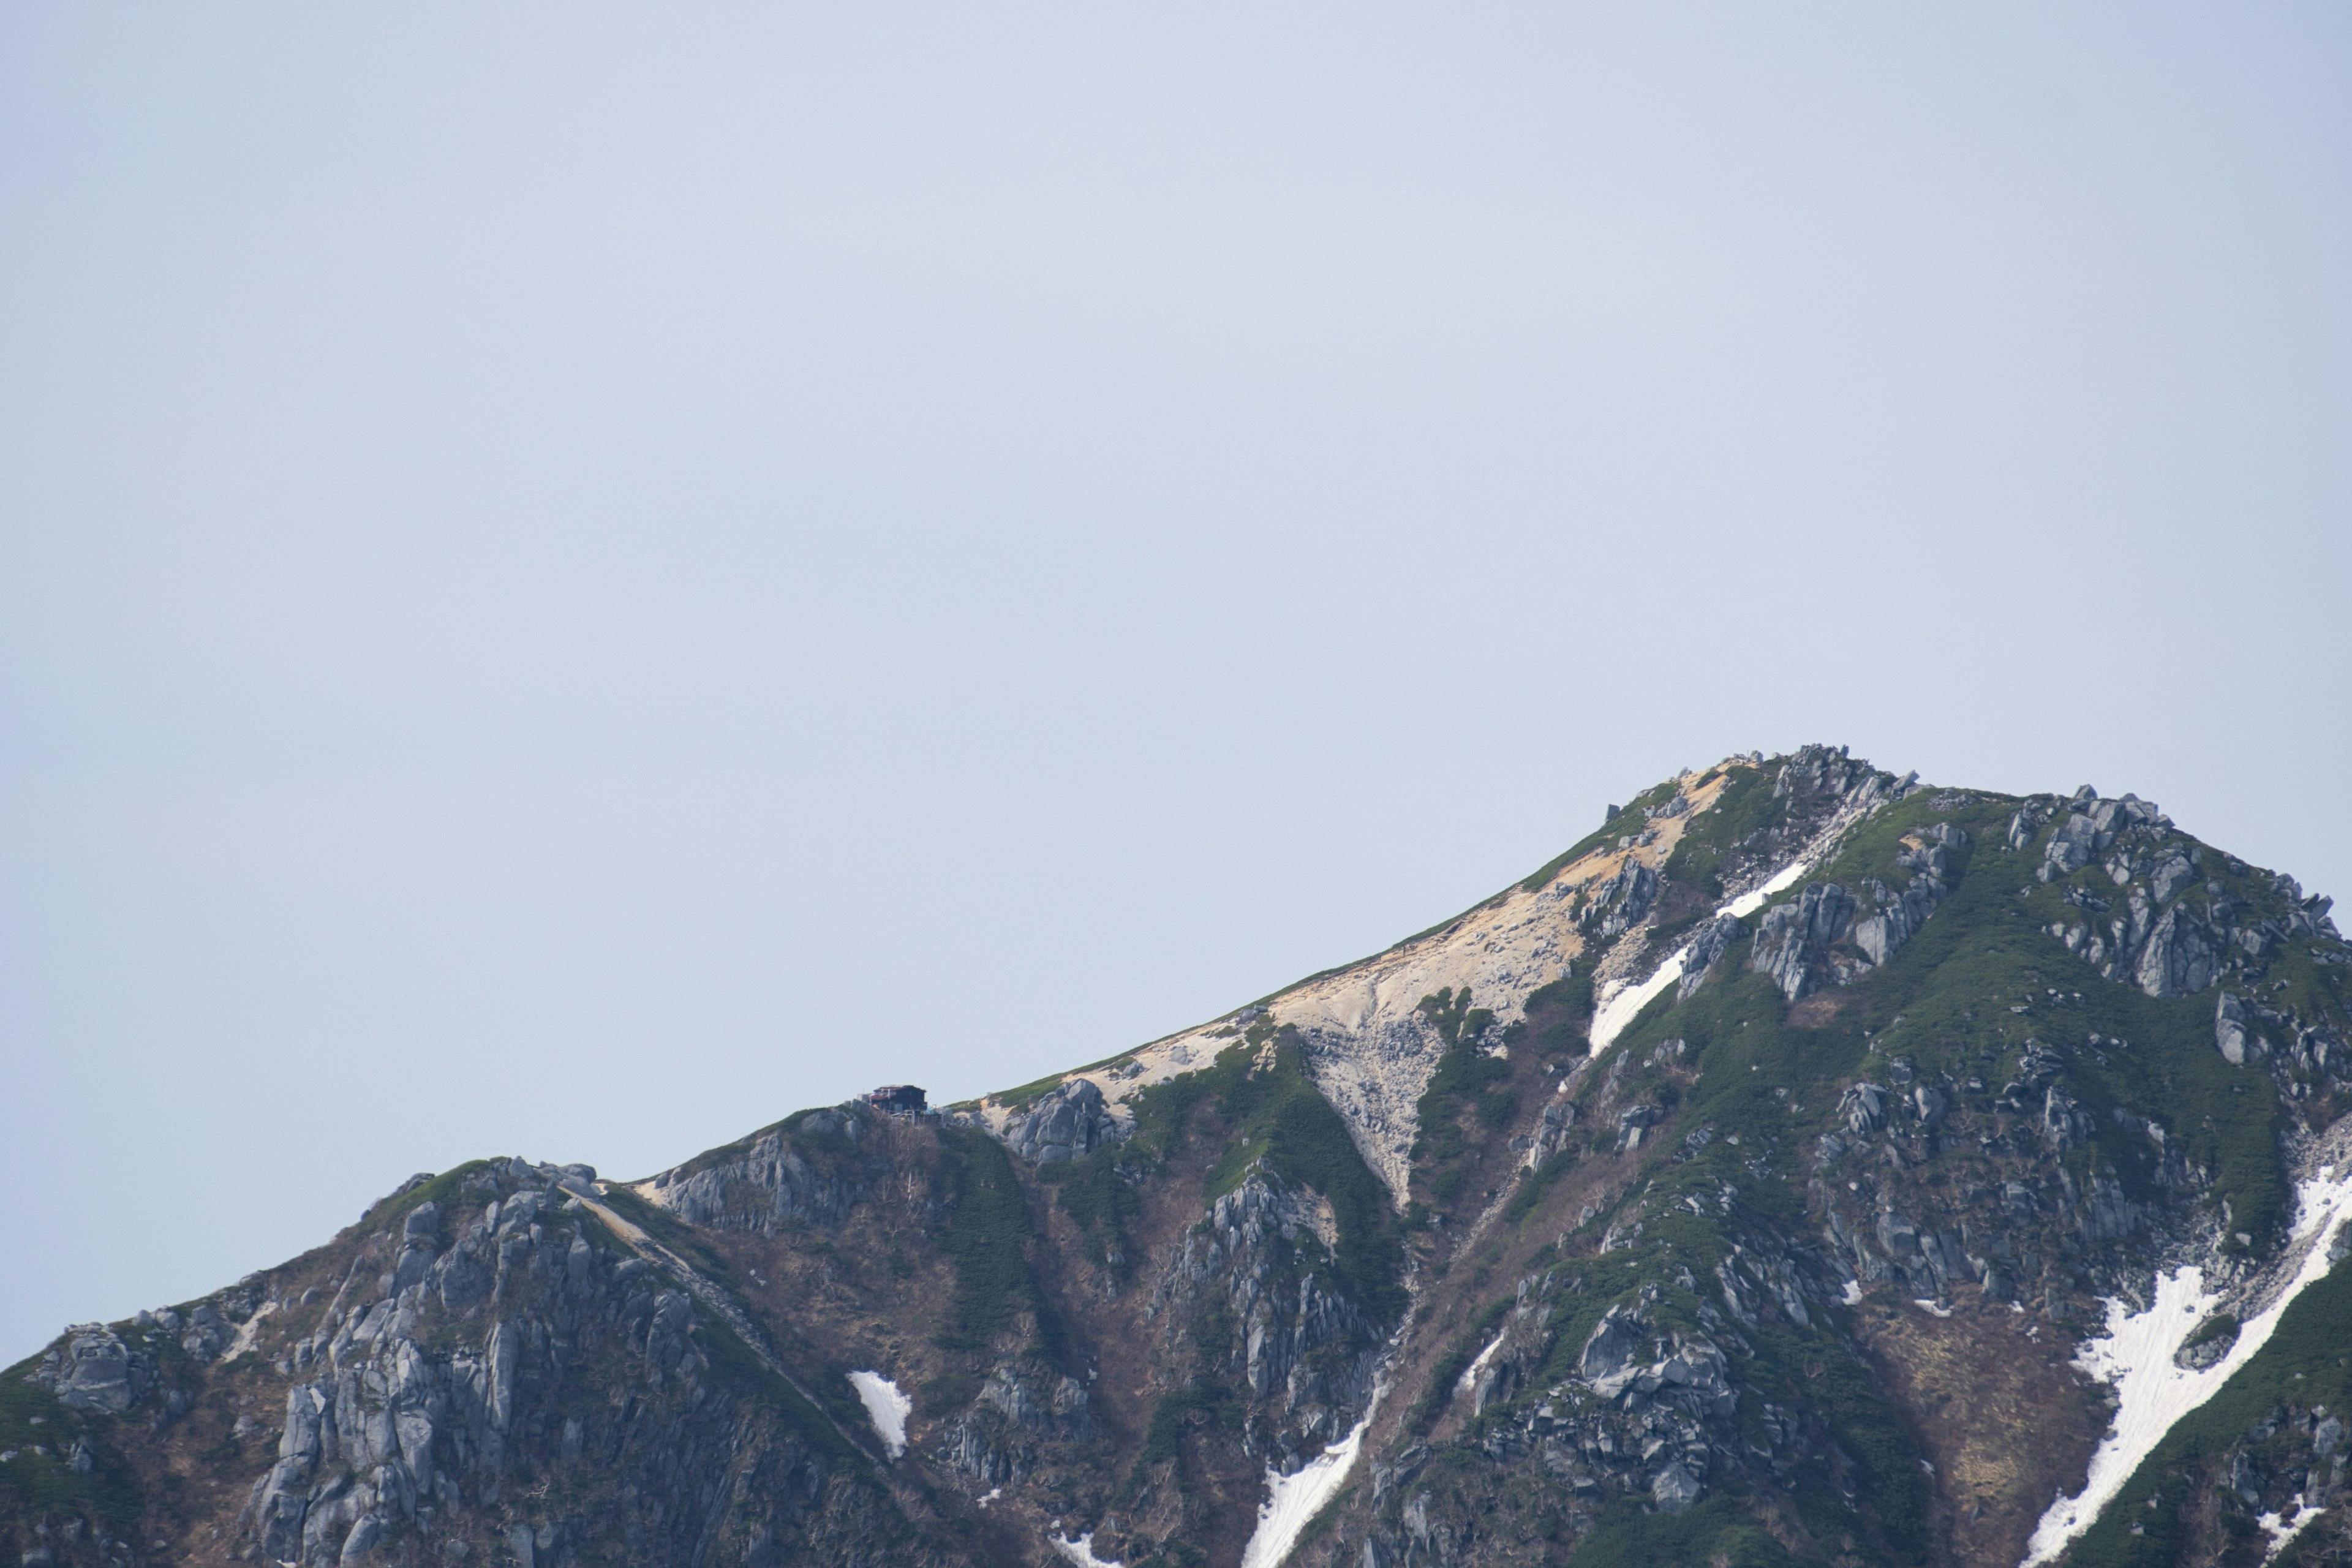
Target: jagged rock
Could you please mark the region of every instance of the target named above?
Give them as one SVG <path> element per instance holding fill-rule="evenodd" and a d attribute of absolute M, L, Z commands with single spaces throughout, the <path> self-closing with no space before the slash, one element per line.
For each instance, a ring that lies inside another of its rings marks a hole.
<path fill-rule="evenodd" d="M 816 1110 L 765 1132 L 711 1163 L 697 1163 L 655 1177 L 644 1193 L 650 1200 L 693 1224 L 773 1234 L 780 1226 L 795 1224 L 826 1226 L 838 1225 L 867 1190 L 864 1184 L 818 1150 L 795 1147 L 803 1139 L 817 1143 L 832 1141 L 854 1149 L 864 1137 L 865 1112 L 850 1108 Z"/>
<path fill-rule="evenodd" d="M 2041 880 L 2047 881 L 2078 869 L 2088 864 L 2095 853 L 2105 847 L 2107 837 L 2101 834 L 2090 816 L 2079 811 L 2070 814 L 2044 845 L 2044 864 L 2036 874 Z"/>
<path fill-rule="evenodd" d="M 1704 1488 L 1679 1461 L 1669 1461 L 1654 1478 L 1650 1489 L 1653 1500 L 1662 1510 L 1671 1513 L 1680 1511 L 1700 1500 Z"/>
<path fill-rule="evenodd" d="M 1648 1324 L 1621 1306 L 1610 1308 L 1591 1332 L 1577 1361 L 1578 1376 L 1605 1397 L 1620 1391 L 1630 1379 L 1633 1359 L 1647 1340 Z"/>
<path fill-rule="evenodd" d="M 1648 1128 L 1654 1125 L 1664 1119 L 1664 1111 L 1655 1105 L 1642 1104 L 1627 1108 L 1620 1112 L 1617 1119 L 1619 1132 L 1617 1147 L 1621 1152 L 1638 1148 L 1642 1142 Z"/>
<path fill-rule="evenodd" d="M 44 1358 L 33 1378 L 72 1409 L 118 1415 L 130 1408 L 143 1392 L 152 1373 L 150 1357 L 132 1352 L 112 1330 L 102 1324 L 91 1323 L 70 1328 L 65 1344 Z"/>
<path fill-rule="evenodd" d="M 1722 913 L 1701 922 L 1691 938 L 1685 955 L 1682 975 L 1677 989 L 1678 999 L 1687 999 L 1704 982 L 1727 949 L 1745 934 L 1745 926 L 1738 917 Z"/>
<path fill-rule="evenodd" d="M 1369 1400 L 1380 1331 L 1360 1305 L 1314 1272 L 1281 1271 L 1277 1262 L 1294 1258 L 1302 1246 L 1328 1247 L 1338 1240 L 1333 1217 L 1322 1195 L 1282 1181 L 1259 1163 L 1213 1205 L 1207 1218 L 1188 1234 L 1154 1289 L 1155 1307 L 1175 1321 L 1213 1300 L 1231 1327 L 1230 1354 L 1254 1398 L 1268 1402 L 1270 1415 L 1297 1424 L 1301 1436 L 1338 1437 L 1344 1429 L 1338 1413 L 1360 1408 Z M 1279 1281 L 1295 1274 L 1295 1282 L 1277 1289 Z"/>
<path fill-rule="evenodd" d="M 1118 1122 L 1108 1108 L 1101 1089 L 1090 1079 L 1076 1077 L 1038 1097 L 1025 1112 L 1008 1117 L 1000 1134 L 1008 1146 L 1028 1159 L 1042 1164 L 1078 1158 L 1118 1136 Z"/>
<path fill-rule="evenodd" d="M 2245 1010 L 2236 996 L 2225 991 L 2218 995 L 2215 1020 L 2215 1042 L 2220 1053 L 2233 1065 L 2243 1065 L 2248 1056 L 2249 1040 Z"/>
<path fill-rule="evenodd" d="M 1826 964 L 1826 948 L 1844 935 L 1855 907 L 1853 898 L 1836 883 L 1808 885 L 1797 899 L 1771 909 L 1765 915 L 1751 952 L 1748 968 L 1769 975 L 1789 1000 L 1793 1002 L 1813 988 Z"/>
<path fill-rule="evenodd" d="M 1849 1087 L 1841 1096 L 1838 1111 L 1851 1131 L 1859 1137 L 1865 1137 L 1876 1131 L 1884 1125 L 1886 1097 L 1885 1090 L 1877 1085 L 1864 1080 Z"/>
<path fill-rule="evenodd" d="M 2063 1151 L 2088 1139 L 2094 1131 L 2094 1125 L 2088 1114 L 2081 1110 L 2077 1102 L 2053 1084 L 2045 1090 L 2042 1119 L 2042 1134 L 2057 1151 Z"/>
<path fill-rule="evenodd" d="M 1638 923 L 1650 910 L 1662 882 L 1657 872 L 1641 862 L 1628 859 L 1614 875 L 1589 889 L 1587 900 L 1578 916 L 1579 925 L 1602 940 L 1613 939 Z"/>
<path fill-rule="evenodd" d="M 1577 1108 L 1572 1100 L 1556 1096 L 1547 1101 L 1538 1114 L 1536 1129 L 1531 1136 L 1525 1163 L 1530 1167 L 1538 1166 L 1564 1147 L 1577 1120 Z"/>
<path fill-rule="evenodd" d="M 2151 895 L 2158 905 L 2168 903 L 2177 894 L 2196 879 L 2197 874 L 2195 864 L 2189 854 L 2175 850 L 2149 872 L 2148 884 Z"/>
<path fill-rule="evenodd" d="M 1298 1556 L 1371 1568 L 1479 1568 L 1569 1552 L 1604 1510 L 1664 1512 L 1704 1502 L 1727 1522 L 1766 1523 L 1797 1556 L 1910 1562 L 1951 1554 L 1931 1509 L 1918 1552 L 1890 1549 L 1874 1513 L 1883 1484 L 1838 1447 L 1835 1419 L 1794 1373 L 1867 1350 L 1916 1370 L 1966 1334 L 2033 1399 L 2082 1400 L 2054 1325 L 1977 1306 L 2038 1302 L 2061 1323 L 2095 1324 L 2108 1295 L 2141 1305 L 2151 1268 L 2201 1260 L 2223 1288 L 2253 1281 L 2278 1237 L 2194 1128 L 2211 1106 L 2159 1102 L 2179 1081 L 2183 1017 L 2202 1039 L 2202 998 L 2075 1010 L 2089 977 L 2024 974 L 1996 930 L 2057 797 L 2026 802 L 1995 897 L 1952 900 L 1969 850 L 1943 824 L 1915 832 L 1898 892 L 1844 871 L 1763 921 L 1698 921 L 1682 976 L 1687 992 L 1748 932 L 1788 994 L 1888 966 L 1847 1016 L 1775 1040 L 1768 1020 L 1728 994 L 1643 1036 L 1640 1048 L 1571 1064 L 1560 1010 L 1512 1011 L 1512 989 L 1600 966 L 1570 942 L 1479 953 L 1509 1090 L 1456 1107 L 1474 1153 L 1452 1192 L 1403 1163 L 1385 1194 L 1296 1182 L 1278 1152 L 1205 1207 L 1203 1174 L 1293 1044 L 1279 1037 L 1229 1098 L 1167 1096 L 1181 1128 L 1160 1160 L 1082 1173 L 1066 1163 L 1108 1133 L 1102 1101 L 1076 1084 L 1026 1107 L 1002 1130 L 1045 1173 L 973 1147 L 963 1131 L 842 1108 L 797 1117 L 634 1189 L 597 1189 L 585 1168 L 494 1162 L 201 1309 L 147 1313 L 120 1342 L 170 1362 L 124 1418 L 51 1437 L 39 1456 L 68 1480 L 103 1481 L 115 1450 L 145 1474 L 174 1458 L 155 1444 L 243 1464 L 230 1507 L 199 1521 L 205 1561 L 570 1565 L 593 1561 L 965 1568 L 975 1560 L 1056 1561 L 1051 1542 L 1091 1540 L 1093 1559 L 1237 1561 L 1267 1470 L 1287 1476 L 1369 1408 L 1378 1378 L 1420 1429 L 1372 1428 L 1318 1540 Z M 2125 890 L 2023 891 L 2074 952 L 2131 984 L 2168 911 L 2169 955 L 2156 962 L 2187 995 L 2202 941 L 2216 997 L 2214 1047 L 2279 1080 L 2282 1174 L 2347 1148 L 2310 1112 L 2336 1110 L 2345 1046 L 2339 1015 L 2305 978 L 2340 956 L 2294 886 L 2231 868 L 2200 898 L 2195 859 L 2129 803 L 2083 793 L 2056 812 L 2112 836 L 2097 862 Z M 1835 837 L 1906 785 L 1824 750 L 1781 770 L 1788 800 L 1723 852 L 1727 886 L 1747 886 L 1793 860 L 1849 865 Z M 2344 1426 L 2284 1393 L 2191 1499 L 2231 1514 L 2282 1510 L 2343 1448 Z M 2027 1489 L 1999 1500 L 2013 1523 L 2047 1502 L 2048 1446 L 2020 1423 L 1964 1407 L 1921 1409 L 1907 1379 L 1840 1377 L 1885 1432 L 1932 1415 L 1958 1449 L 2020 1458 Z M 1296 1028 L 1297 1058 L 1380 1073 L 1409 1105 L 1437 1052 L 1420 1016 L 1392 1035 L 1349 1024 L 1345 991 L 1322 1020 L 1274 1005 L 1276 1028 Z M 870 1435 L 854 1405 L 791 1402 L 763 1374 L 855 1365 L 908 1379 L 917 1399 L 905 1450 L 863 1482 Z M 1339 1234 L 1370 1215 L 1419 1259 L 1374 1321 Z M 1937 983 L 1920 921 L 1987 921 L 1979 963 Z M 159 1561 L 164 1547 L 39 1537 L 52 1563 Z M 949 1199 L 1009 1168 L 1029 1220 Z M 977 1216 L 1002 1236 L 1003 1279 L 955 1254 Z M 1353 1137 L 1387 1142 L 1360 1103 L 1311 1077 Z M 1382 996 L 1428 985 L 1393 953 L 1361 977 Z M 1526 911 L 1569 939 L 1573 877 Z M 1467 1384 L 1410 1382 L 1462 1336 Z M 1624 872 L 1587 931 L 1650 899 Z M 977 1329 L 954 1321 L 981 1283 L 1007 1309 Z M 2265 1233 L 2224 1261 L 2198 1249 L 2217 1231 Z M 1992 808 L 1951 795 L 1980 838 L 2000 838 Z M 2244 1555 L 2261 1538 L 2202 1541 L 2197 1561 Z M 1429 1338 L 1397 1341 L 1398 1314 L 1426 1307 Z M 36 1539 L 0 1516 L 0 1546 L 14 1560 Z"/>
<path fill-rule="evenodd" d="M 1872 966 L 1883 964 L 1917 932 L 1948 892 L 1949 854 L 1966 849 L 1969 835 L 1948 823 L 1937 823 L 1924 830 L 1916 840 L 1907 840 L 1896 858 L 1898 865 L 1915 873 L 1903 893 L 1895 896 L 1874 879 L 1866 886 L 1876 911 L 1854 923 L 1852 940 Z"/>
<path fill-rule="evenodd" d="M 2195 994 L 2212 983 L 2217 973 L 2214 952 L 2192 917 L 2178 903 L 2166 909 L 2148 933 L 2133 975 L 2140 988 L 2149 997 L 2162 999 Z"/>
<path fill-rule="evenodd" d="M 2031 805 L 2021 808 L 2012 816 L 2005 836 L 2006 847 L 2013 851 L 2028 845 L 2039 830 L 2042 819 Z"/>

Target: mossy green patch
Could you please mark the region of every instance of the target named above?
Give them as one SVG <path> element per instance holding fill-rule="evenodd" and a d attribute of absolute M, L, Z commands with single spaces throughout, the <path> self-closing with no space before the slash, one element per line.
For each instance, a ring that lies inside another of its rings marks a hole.
<path fill-rule="evenodd" d="M 1714 1497 L 1679 1513 L 1660 1512 L 1643 1503 L 1623 1502 L 1604 1510 L 1599 1522 L 1579 1545 L 1572 1559 L 1579 1568 L 1661 1568 L 1667 1564 L 1706 1564 L 1710 1568 L 1779 1568 L 1793 1561 L 1784 1547 L 1747 1518 L 1740 1507 L 1730 1499 Z"/>
<path fill-rule="evenodd" d="M 0 1373 L 0 1451 L 15 1450 L 15 1457 L 0 1468 L 0 1517 L 15 1517 L 29 1525 L 49 1518 L 79 1516 L 126 1531 L 139 1518 L 144 1507 L 131 1468 L 104 1433 L 103 1423 L 87 1418 L 28 1379 L 37 1363 L 29 1360 Z M 71 1458 L 76 1444 L 86 1446 L 91 1458 L 88 1472 L 74 1469 Z"/>
<path fill-rule="evenodd" d="M 437 1174 L 415 1187 L 379 1203 L 362 1219 L 363 1226 L 383 1226 L 397 1224 L 410 1213 L 429 1201 L 446 1209 L 453 1205 L 463 1194 L 465 1184 L 470 1177 L 506 1163 L 499 1159 L 476 1159 Z"/>
<path fill-rule="evenodd" d="M 1488 1053 L 1483 1037 L 1493 1018 L 1492 1010 L 1471 1006 L 1471 992 L 1465 986 L 1457 994 L 1451 987 L 1421 1000 L 1419 1010 L 1446 1044 L 1416 1105 L 1417 1135 L 1410 1158 L 1423 1186 L 1437 1205 L 1453 1205 L 1471 1171 L 1473 1126 L 1490 1131 L 1507 1122 L 1516 1108 L 1516 1097 L 1505 1087 L 1511 1075 L 1507 1061 Z"/>
<path fill-rule="evenodd" d="M 1012 1324 L 1015 1312 L 1025 1306 L 1033 1315 L 1043 1350 L 1057 1366 L 1066 1362 L 1069 1349 L 1066 1329 L 1030 1259 L 1029 1247 L 1036 1234 L 1034 1220 L 1006 1150 L 993 1139 L 977 1129 L 948 1125 L 940 1130 L 943 1171 L 950 1198 L 934 1233 L 938 1247 L 955 1269 L 956 1286 L 939 1342 L 943 1348 L 982 1352 Z"/>

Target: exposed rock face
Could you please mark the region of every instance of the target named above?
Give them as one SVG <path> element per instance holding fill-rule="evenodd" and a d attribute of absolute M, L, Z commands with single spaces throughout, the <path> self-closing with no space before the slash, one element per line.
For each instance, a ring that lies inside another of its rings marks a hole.
<path fill-rule="evenodd" d="M 1837 883 L 1807 885 L 1798 899 L 1766 911 L 1749 959 L 1749 968 L 1769 975 L 1788 999 L 1793 1002 L 1816 987 L 1827 974 L 1829 948 L 1846 934 L 1856 907 L 1853 899 Z"/>
<path fill-rule="evenodd" d="M 1231 1357 L 1254 1398 L 1263 1404 L 1268 1438 L 1277 1447 L 1296 1450 L 1312 1442 L 1336 1440 L 1369 1400 L 1381 1335 L 1360 1310 L 1316 1273 L 1295 1268 L 1300 1247 L 1319 1247 L 1331 1230 L 1328 1206 L 1318 1194 L 1287 1186 L 1260 1168 L 1214 1203 L 1206 1219 L 1190 1233 L 1155 1287 L 1155 1299 L 1171 1329 L 1195 1321 L 1203 1298 L 1214 1297 L 1235 1337 L 1222 1351 Z"/>
<path fill-rule="evenodd" d="M 2213 951 L 2195 921 L 2176 902 L 2158 918 L 2141 952 L 2135 973 L 2139 988 L 2149 997 L 2163 999 L 2193 994 L 2211 984 L 2217 974 Z"/>
<path fill-rule="evenodd" d="M 1865 1081 L 1848 1086 L 1842 1095 L 1839 1103 L 1839 1113 L 1852 1133 L 1865 1138 L 1885 1125 L 1886 1091 L 1875 1084 Z"/>
<path fill-rule="evenodd" d="M 1747 932 L 1745 926 L 1737 916 L 1723 913 L 1703 921 L 1694 932 L 1685 953 L 1683 973 L 1677 987 L 1678 998 L 1685 999 L 1704 983 L 1726 951 Z"/>
<path fill-rule="evenodd" d="M 2235 996 L 2226 991 L 2218 995 L 2215 1022 L 2215 1039 L 2217 1047 L 2223 1058 L 2233 1065 L 2243 1065 L 2248 1056 L 2248 1037 L 2245 1009 Z"/>
<path fill-rule="evenodd" d="M 865 1121 L 853 1108 L 845 1107 L 807 1112 L 728 1150 L 652 1179 L 643 1189 L 646 1198 L 694 1225 L 768 1234 L 791 1225 L 825 1226 L 837 1226 L 865 1194 L 864 1185 L 836 1170 L 822 1168 L 810 1155 L 809 1143 L 835 1144 L 853 1152 L 865 1135 Z M 470 1272 L 460 1291 L 475 1286 Z"/>
<path fill-rule="evenodd" d="M 749 1546 L 732 1487 L 711 1488 L 710 1478 L 732 1474 L 760 1491 L 760 1531 L 833 1531 L 824 1516 L 843 1510 L 860 1518 L 852 1533 L 934 1561 L 869 1494 L 830 1479 L 824 1450 L 712 1374 L 708 1334 L 725 1335 L 674 1282 L 617 1244 L 563 1184 L 582 1170 L 506 1163 L 478 1171 L 447 1196 L 418 1205 L 361 1246 L 329 1300 L 332 1274 L 296 1300 L 233 1303 L 252 1329 L 290 1319 L 283 1332 L 256 1342 L 282 1391 L 274 1456 L 218 1524 L 223 1554 L 305 1565 L 352 1563 L 425 1549 L 445 1562 L 464 1562 L 487 1534 L 520 1561 L 548 1563 L 604 1556 L 688 1562 Z M 119 1415 L 139 1403 L 153 1361 L 109 1330 L 78 1330 L 44 1379 L 70 1407 Z M 618 1486 L 603 1499 L 554 1503 L 530 1479 L 591 1455 Z M 589 1408 L 566 1391 L 588 1366 L 605 1368 L 616 1403 Z M 175 1385 L 154 1423 L 159 1433 L 187 1416 L 192 1405 Z M 175 1310 L 141 1315 L 148 1341 L 183 1321 Z M 520 1506 L 535 1519 L 509 1526 L 483 1517 Z M 185 1320 L 193 1330 L 219 1314 L 207 1301 Z"/>
<path fill-rule="evenodd" d="M 1853 942 L 1872 966 L 1883 964 L 1917 932 L 1948 892 L 1949 853 L 1967 848 L 1967 833 L 1948 823 L 1937 823 L 1904 846 L 1896 864 L 1916 873 L 1900 895 L 1891 894 L 1884 883 L 1873 879 L 1864 889 L 1876 912 L 1858 921 L 1853 931 Z"/>
<path fill-rule="evenodd" d="M 1601 940 L 1612 940 L 1622 934 L 1648 913 L 1659 890 L 1660 878 L 1653 868 L 1637 861 L 1630 861 L 1615 875 L 1593 886 L 1579 916 L 1579 925 Z"/>
<path fill-rule="evenodd" d="M 45 1356 L 33 1374 L 39 1384 L 56 1394 L 63 1404 L 79 1410 L 120 1415 L 133 1405 L 152 1377 L 152 1356 L 131 1352 L 118 1335 L 103 1324 L 83 1324 L 70 1329 L 63 1344 Z"/>
<path fill-rule="evenodd" d="M 1120 1130 L 1098 1087 L 1087 1079 L 1071 1079 L 1034 1100 L 1028 1111 L 1008 1119 L 999 1135 L 1024 1157 L 1038 1163 L 1050 1163 L 1079 1157 L 1117 1138 Z"/>

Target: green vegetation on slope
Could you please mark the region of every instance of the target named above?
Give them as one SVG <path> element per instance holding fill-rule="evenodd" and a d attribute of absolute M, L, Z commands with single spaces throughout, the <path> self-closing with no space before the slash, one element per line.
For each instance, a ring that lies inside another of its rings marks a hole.
<path fill-rule="evenodd" d="M 0 1373 L 0 1451 L 15 1450 L 15 1456 L 0 1472 L 0 1519 L 79 1516 L 104 1522 L 119 1532 L 127 1530 L 142 1514 L 143 1503 L 130 1467 L 97 1426 L 28 1379 L 37 1362 L 29 1360 Z M 87 1446 L 92 1466 L 87 1473 L 75 1469 L 70 1459 L 77 1443 Z"/>
<path fill-rule="evenodd" d="M 1331 1204 L 1338 1238 L 1329 1266 L 1341 1289 L 1378 1321 L 1393 1321 L 1406 1307 L 1401 1229 L 1383 1184 L 1364 1163 L 1341 1118 L 1307 1077 L 1295 1033 L 1286 1027 L 1273 1037 L 1274 1060 L 1261 1067 L 1255 1060 L 1236 1073 L 1221 1056 L 1217 1069 L 1227 1076 L 1218 1089 L 1218 1111 L 1229 1127 L 1225 1149 L 1207 1179 L 1210 1202 L 1238 1185 L 1252 1166 L 1259 1163 L 1286 1183 L 1311 1188 Z"/>
<path fill-rule="evenodd" d="M 1493 1019 L 1492 1010 L 1472 1006 L 1469 987 L 1456 994 L 1451 987 L 1421 1000 L 1419 1009 L 1446 1045 L 1416 1106 L 1418 1134 L 1410 1157 L 1430 1196 L 1439 1205 L 1452 1206 L 1469 1175 L 1473 1139 L 1487 1137 L 1507 1123 L 1517 1108 L 1516 1097 L 1505 1085 L 1512 1075 L 1507 1061 L 1489 1054 L 1484 1037 Z"/>
<path fill-rule="evenodd" d="M 1067 1363 L 1070 1349 L 1066 1329 L 1031 1261 L 1028 1248 L 1037 1231 L 1026 1200 L 1004 1146 L 977 1129 L 949 1124 L 940 1127 L 943 1170 L 951 1198 L 937 1231 L 938 1245 L 955 1270 L 956 1287 L 939 1343 L 949 1350 L 982 1351 L 1013 1324 L 1015 1313 L 1025 1307 L 1034 1319 L 1042 1350 L 1056 1366 Z"/>

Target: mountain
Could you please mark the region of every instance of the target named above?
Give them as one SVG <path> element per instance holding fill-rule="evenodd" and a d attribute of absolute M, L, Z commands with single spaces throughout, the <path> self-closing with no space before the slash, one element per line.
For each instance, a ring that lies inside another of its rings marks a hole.
<path fill-rule="evenodd" d="M 905 1093 L 800 1112 L 642 1182 L 502 1157 L 413 1179 L 320 1248 L 198 1300 L 68 1331 L 0 1380 L 0 1548 L 26 1565 L 161 1563 L 1232 1565 L 2281 1563 L 2352 1562 L 2344 1473 L 2352 1406 L 2352 1244 L 2347 948 L 2320 898 L 2193 839 L 2138 798 L 1937 789 L 1817 746 L 1667 779 L 1525 880 L 1426 932 L 1165 1040 L 942 1112 Z"/>

